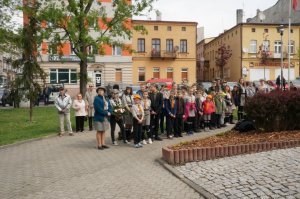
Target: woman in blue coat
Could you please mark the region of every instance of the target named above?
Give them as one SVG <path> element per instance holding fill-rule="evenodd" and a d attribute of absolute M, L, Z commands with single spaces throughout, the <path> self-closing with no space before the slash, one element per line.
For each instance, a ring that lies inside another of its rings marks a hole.
<path fill-rule="evenodd" d="M 98 96 L 95 97 L 94 103 L 95 115 L 94 113 L 95 128 L 97 132 L 96 135 L 98 147 L 99 150 L 101 150 L 109 148 L 109 147 L 105 145 L 105 132 L 109 127 L 109 121 L 108 123 L 109 117 L 110 117 L 112 112 L 112 108 L 109 100 L 106 96 L 105 98 L 105 93 L 106 89 L 103 87 L 98 87 L 96 91 L 98 95 Z"/>

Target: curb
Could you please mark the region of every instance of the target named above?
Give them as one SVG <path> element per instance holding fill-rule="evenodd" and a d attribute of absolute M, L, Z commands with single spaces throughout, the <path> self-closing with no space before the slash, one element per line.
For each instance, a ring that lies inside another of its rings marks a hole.
<path fill-rule="evenodd" d="M 157 162 L 164 168 L 168 171 L 173 175 L 186 184 L 193 189 L 202 196 L 207 199 L 216 199 L 218 198 L 200 186 L 193 182 L 187 178 L 185 176 L 175 169 L 174 168 L 174 167 L 170 165 L 161 158 L 154 160 Z"/>
<path fill-rule="evenodd" d="M 0 150 L 5 149 L 12 147 L 18 146 L 24 144 L 33 142 L 37 141 L 51 138 L 56 137 L 58 137 L 57 132 L 56 134 L 44 136 L 36 138 L 25 140 L 14 143 L 1 146 L 0 145 Z"/>
<path fill-rule="evenodd" d="M 203 161 L 226 157 L 246 154 L 255 153 L 274 150 L 289 148 L 300 147 L 300 140 L 296 140 L 283 141 L 267 142 L 262 142 L 247 144 L 228 145 L 224 146 L 208 147 L 198 147 L 191 149 L 187 149 L 173 150 L 167 147 L 162 147 L 162 158 L 168 163 L 172 165 L 184 164 L 190 162 L 199 161 Z"/>

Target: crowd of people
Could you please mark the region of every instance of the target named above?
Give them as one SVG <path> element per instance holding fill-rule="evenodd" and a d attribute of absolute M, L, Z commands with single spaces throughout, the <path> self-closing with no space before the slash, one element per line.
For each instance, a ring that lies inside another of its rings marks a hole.
<path fill-rule="evenodd" d="M 89 130 L 96 130 L 97 146 L 99 150 L 109 148 L 105 143 L 105 132 L 110 128 L 112 144 L 119 145 L 115 135 L 116 125 L 118 125 L 120 130 L 118 138 L 128 145 L 133 138 L 134 147 L 139 148 L 147 144 L 151 144 L 155 141 L 162 141 L 160 134 L 166 134 L 167 139 L 171 139 L 203 131 L 209 131 L 213 129 L 225 127 L 229 124 L 234 124 L 233 111 L 237 109 L 238 120 L 244 119 L 244 108 L 247 98 L 254 96 L 256 92 L 269 92 L 268 87 L 261 80 L 259 87 L 254 87 L 252 83 L 248 82 L 244 82 L 244 78 L 240 78 L 239 82 L 231 89 L 227 82 L 220 79 L 216 79 L 211 82 L 211 86 L 207 89 L 195 84 L 191 86 L 183 85 L 179 86 L 174 83 L 171 89 L 163 86 L 160 87 L 156 84 L 147 85 L 143 83 L 140 86 L 140 90 L 134 95 L 131 87 L 127 87 L 121 94 L 118 85 L 114 85 L 112 91 L 108 92 L 105 87 L 99 87 L 95 90 L 91 83 L 84 97 L 80 94 L 77 95 L 77 99 L 72 103 L 71 97 L 65 93 L 64 88 L 60 88 L 60 93 L 55 101 L 55 105 L 58 111 L 60 120 L 60 131 L 59 135 L 62 136 L 64 129 L 64 120 L 66 120 L 68 131 L 70 136 L 74 135 L 71 127 L 70 116 L 70 108 L 73 107 L 75 111 L 76 121 L 76 132 L 84 132 L 84 120 L 88 121 Z"/>

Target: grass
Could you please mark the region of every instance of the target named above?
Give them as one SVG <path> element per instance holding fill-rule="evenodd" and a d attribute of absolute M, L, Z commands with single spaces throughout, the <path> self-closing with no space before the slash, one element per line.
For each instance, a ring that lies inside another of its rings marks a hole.
<path fill-rule="evenodd" d="M 29 121 L 29 109 L 25 108 L 13 109 L 0 109 L 0 146 L 9 144 L 24 140 L 46 136 L 55 134 L 59 132 L 59 124 L 58 115 L 55 107 L 51 106 L 49 107 L 34 107 L 33 112 L 33 121 L 31 124 Z M 74 131 L 75 127 L 75 119 L 74 112 L 72 109 L 71 116 L 71 120 Z"/>

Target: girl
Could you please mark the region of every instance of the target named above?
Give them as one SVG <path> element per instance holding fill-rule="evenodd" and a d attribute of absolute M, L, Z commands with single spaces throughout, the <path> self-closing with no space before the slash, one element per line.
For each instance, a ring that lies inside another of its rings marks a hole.
<path fill-rule="evenodd" d="M 124 123 L 122 113 L 117 113 L 114 111 L 110 119 L 111 131 L 111 137 L 113 145 L 118 145 L 117 141 L 115 139 L 115 128 L 117 123 L 121 131 L 121 133 L 123 140 L 124 143 L 127 143 L 125 130 L 124 127 Z M 112 99 L 110 100 L 113 110 L 117 109 L 115 108 L 122 109 L 122 111 L 124 107 L 122 102 L 119 96 L 119 91 L 116 89 L 114 89 L 112 95 Z"/>
<path fill-rule="evenodd" d="M 150 113 L 151 105 L 151 100 L 149 99 L 149 95 L 147 90 L 144 90 L 143 95 L 142 104 L 144 111 L 144 118 L 142 126 L 143 127 L 142 132 L 142 144 L 147 144 L 146 139 L 145 141 L 144 135 L 145 131 L 146 131 L 148 139 L 148 143 L 151 144 L 152 144 L 152 135 L 150 127 L 150 121 L 151 117 Z"/>
<path fill-rule="evenodd" d="M 95 113 L 94 116 L 94 121 L 96 133 L 97 142 L 98 146 L 98 149 L 101 150 L 109 148 L 109 147 L 105 145 L 105 131 L 109 128 L 109 124 L 108 119 L 111 115 L 112 111 L 112 108 L 108 98 L 106 96 L 105 98 L 105 93 L 106 89 L 103 87 L 98 87 L 96 91 L 99 95 L 95 97 L 94 104 Z"/>
<path fill-rule="evenodd" d="M 197 112 L 196 116 L 197 114 L 196 120 L 197 132 L 200 132 L 202 127 L 202 122 L 203 116 L 202 118 L 203 112 L 202 107 L 202 103 L 204 100 L 203 101 L 202 91 L 200 90 L 198 90 L 196 96 L 196 108 Z"/>
<path fill-rule="evenodd" d="M 195 119 L 196 117 L 197 109 L 196 111 L 195 96 L 193 94 L 193 89 L 189 89 L 189 94 L 186 98 L 185 113 L 185 120 L 187 120 L 187 134 L 189 135 L 193 134 L 193 130 L 196 131 L 195 127 L 196 123 Z"/>
<path fill-rule="evenodd" d="M 185 104 L 182 91 L 179 90 L 177 93 L 176 100 L 176 108 L 177 110 L 175 119 L 174 130 L 174 137 L 182 137 L 183 125 L 183 118 L 185 110 Z"/>
<path fill-rule="evenodd" d="M 167 138 L 170 139 L 172 138 L 172 135 L 174 131 L 174 121 L 176 117 L 177 108 L 176 107 L 174 93 L 175 92 L 171 91 L 169 97 L 164 99 L 164 104 L 166 115 L 166 120 L 167 134 Z"/>
<path fill-rule="evenodd" d="M 126 87 L 122 98 L 123 104 L 126 110 L 126 113 L 124 117 L 125 129 L 126 137 L 128 142 L 130 142 L 131 135 L 131 131 L 133 123 L 133 119 L 131 109 L 134 103 L 132 92 L 132 88 L 130 87 Z"/>
<path fill-rule="evenodd" d="M 212 101 L 213 97 L 210 95 L 209 94 L 206 98 L 206 100 L 202 103 L 203 115 L 204 121 L 204 125 L 205 131 L 209 131 L 211 116 L 211 115 L 214 111 L 215 107 L 213 102 Z"/>
<path fill-rule="evenodd" d="M 226 85 L 225 88 L 225 99 L 224 97 L 226 104 L 226 113 L 225 124 L 229 122 L 230 124 L 234 124 L 233 119 L 233 100 L 230 89 L 230 86 Z"/>
<path fill-rule="evenodd" d="M 141 104 L 141 99 L 140 95 L 136 94 L 135 94 L 133 98 L 134 98 L 135 103 L 132 107 L 133 124 L 134 140 L 134 146 L 135 148 L 139 148 L 143 146 L 144 145 L 140 144 L 142 131 L 142 125 L 144 118 L 144 112 L 143 108 Z"/>
<path fill-rule="evenodd" d="M 243 78 L 240 78 L 238 86 L 238 100 L 239 98 L 238 103 L 239 101 L 238 108 L 238 120 L 239 120 L 243 119 L 244 115 L 244 111 L 245 101 L 247 96 L 246 91 L 244 80 Z"/>
<path fill-rule="evenodd" d="M 79 93 L 76 100 L 74 100 L 73 107 L 74 110 L 75 108 L 76 124 L 76 132 L 84 132 L 84 119 L 87 114 L 86 112 L 86 108 L 85 101 L 83 99 L 81 94 Z"/>

